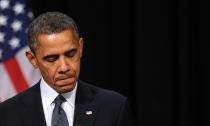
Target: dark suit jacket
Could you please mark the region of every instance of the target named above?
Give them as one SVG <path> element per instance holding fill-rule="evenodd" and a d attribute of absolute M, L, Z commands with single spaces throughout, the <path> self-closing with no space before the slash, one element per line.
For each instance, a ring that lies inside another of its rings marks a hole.
<path fill-rule="evenodd" d="M 86 83 L 79 80 L 76 96 L 75 108 L 74 119 L 74 126 L 134 126 L 132 119 L 127 99 L 123 96 L 115 92 L 99 88 Z M 41 100 L 40 89 L 40 85 L 39 83 L 34 86 L 14 97 L 0 104 L 0 126 L 46 126 L 45 118 Z M 92 111 L 92 114 L 87 114 L 86 111 Z"/>

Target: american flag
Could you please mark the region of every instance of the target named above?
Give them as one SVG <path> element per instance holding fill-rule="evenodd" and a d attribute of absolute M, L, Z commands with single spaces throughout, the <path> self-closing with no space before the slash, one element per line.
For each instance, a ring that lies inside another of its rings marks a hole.
<path fill-rule="evenodd" d="M 27 59 L 26 58 L 24 53 L 28 49 L 27 44 L 27 28 L 33 16 L 32 12 L 30 12 L 26 5 L 26 1 L 24 0 L 0 0 L 0 102 L 1 102 L 9 98 L 26 89 L 34 84 L 40 79 L 40 75 L 38 70 L 33 69 L 31 65 Z"/>

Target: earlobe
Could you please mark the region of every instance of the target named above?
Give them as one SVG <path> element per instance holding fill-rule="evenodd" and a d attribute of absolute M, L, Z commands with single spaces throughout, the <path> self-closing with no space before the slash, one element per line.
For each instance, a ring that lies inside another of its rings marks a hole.
<path fill-rule="evenodd" d="M 34 68 L 38 68 L 37 61 L 37 60 L 33 52 L 29 51 L 26 51 L 25 54 L 27 58 Z"/>

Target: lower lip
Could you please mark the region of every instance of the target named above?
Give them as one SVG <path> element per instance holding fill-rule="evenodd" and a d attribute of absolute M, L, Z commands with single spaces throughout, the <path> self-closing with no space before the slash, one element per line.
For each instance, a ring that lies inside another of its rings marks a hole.
<path fill-rule="evenodd" d="M 71 83 L 75 81 L 75 78 L 73 77 L 69 78 L 60 80 L 58 80 L 58 82 L 65 83 Z"/>

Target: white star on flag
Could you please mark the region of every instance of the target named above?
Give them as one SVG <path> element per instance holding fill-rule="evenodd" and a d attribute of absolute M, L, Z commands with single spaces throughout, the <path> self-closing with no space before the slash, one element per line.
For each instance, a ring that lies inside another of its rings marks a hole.
<path fill-rule="evenodd" d="M 34 17 L 33 13 L 32 12 L 28 12 L 28 14 L 27 14 L 30 19 L 33 19 Z"/>
<path fill-rule="evenodd" d="M 0 15 L 0 26 L 4 26 L 7 25 L 7 17 L 2 15 Z"/>
<path fill-rule="evenodd" d="M 21 27 L 22 23 L 20 21 L 16 20 L 11 24 L 11 28 L 12 27 L 14 32 L 20 31 L 21 29 Z"/>
<path fill-rule="evenodd" d="M 3 9 L 7 9 L 9 6 L 9 0 L 1 0 L 0 3 L 0 7 L 3 11 Z"/>
<path fill-rule="evenodd" d="M 0 43 L 3 43 L 4 41 L 5 34 L 1 32 L 0 33 Z"/>
<path fill-rule="evenodd" d="M 24 5 L 19 3 L 16 3 L 13 9 L 14 10 L 16 15 L 20 14 L 24 12 Z"/>
<path fill-rule="evenodd" d="M 17 38 L 16 37 L 12 38 L 9 42 L 9 43 L 12 49 L 18 48 L 20 45 L 20 40 Z"/>

